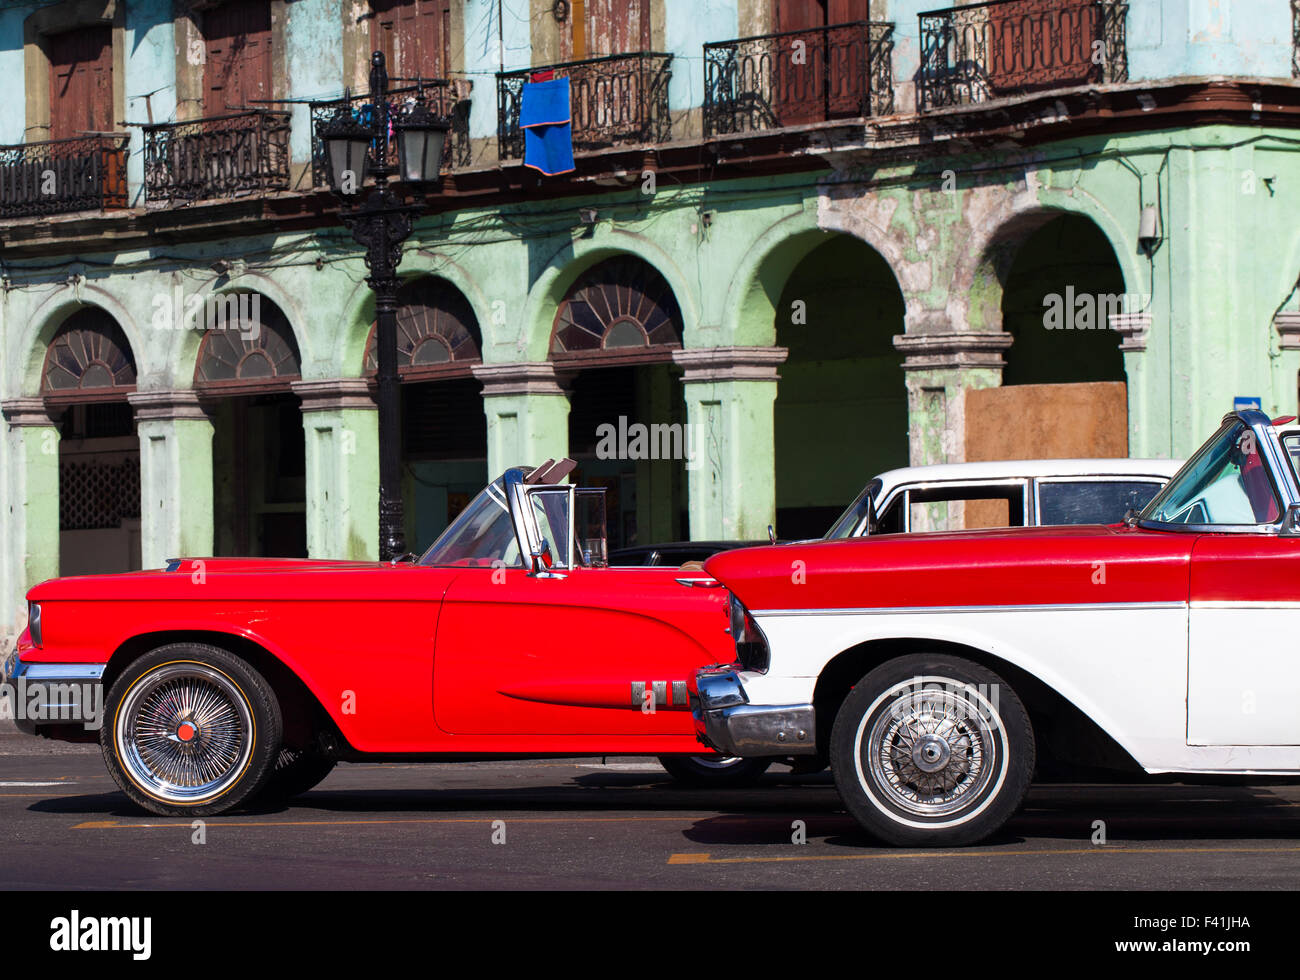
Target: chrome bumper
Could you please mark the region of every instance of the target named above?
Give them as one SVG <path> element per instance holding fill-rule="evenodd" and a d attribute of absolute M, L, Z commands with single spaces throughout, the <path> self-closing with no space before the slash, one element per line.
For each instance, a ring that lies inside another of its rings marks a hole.
<path fill-rule="evenodd" d="M 751 705 L 736 670 L 728 668 L 704 668 L 696 672 L 690 692 L 690 702 L 697 738 L 706 745 L 725 755 L 744 757 L 760 757 L 816 754 L 814 711 L 812 704 L 765 706 Z"/>
<path fill-rule="evenodd" d="M 15 649 L 4 660 L 0 668 L 0 697 L 4 702 L 0 707 L 1 716 L 11 718 L 20 731 L 30 735 L 38 734 L 38 725 L 78 725 L 88 731 L 97 731 L 103 724 L 103 664 L 29 664 L 22 661 Z"/>

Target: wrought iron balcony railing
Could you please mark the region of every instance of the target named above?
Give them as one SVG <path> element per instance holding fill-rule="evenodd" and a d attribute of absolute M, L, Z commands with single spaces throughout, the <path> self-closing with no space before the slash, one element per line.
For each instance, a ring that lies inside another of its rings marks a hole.
<path fill-rule="evenodd" d="M 1126 22 L 1128 3 L 1123 0 L 996 0 L 920 14 L 921 67 L 918 79 L 918 106 L 920 110 L 973 103 L 1053 88 L 1127 81 Z"/>
<path fill-rule="evenodd" d="M 499 157 L 504 160 L 524 158 L 524 133 L 519 123 L 523 89 L 526 82 L 567 76 L 570 80 L 573 148 L 577 153 L 628 144 L 667 142 L 672 137 L 668 101 L 668 87 L 672 55 L 653 52 L 636 52 L 498 74 L 498 127 Z"/>
<path fill-rule="evenodd" d="M 164 204 L 187 203 L 200 200 L 229 199 L 289 188 L 289 112 L 263 109 L 247 109 L 228 115 L 171 123 L 144 126 L 144 178 L 147 203 Z"/>
<path fill-rule="evenodd" d="M 848 118 L 891 114 L 894 109 L 892 74 L 893 24 L 862 21 L 817 28 L 758 36 L 704 45 L 705 84 L 703 117 L 705 137 L 781 128 Z"/>
<path fill-rule="evenodd" d="M 49 215 L 125 207 L 127 203 L 126 160 L 129 135 L 102 134 L 0 147 L 0 217 L 7 218 Z"/>
<path fill-rule="evenodd" d="M 419 85 L 388 89 L 390 115 L 395 116 L 418 96 L 422 97 L 434 116 L 448 123 L 449 129 L 443 160 L 443 171 L 467 166 L 472 162 L 469 129 L 470 99 L 473 83 L 468 80 L 431 80 Z M 329 168 L 322 142 L 317 134 L 319 126 L 333 118 L 345 106 L 359 120 L 373 109 L 367 94 L 346 96 L 341 99 L 309 102 L 313 136 L 312 177 L 314 186 L 328 186 Z M 395 141 L 389 140 L 384 150 L 388 166 L 396 166 L 397 153 Z M 372 165 L 378 162 L 379 147 L 372 144 L 370 157 Z"/>

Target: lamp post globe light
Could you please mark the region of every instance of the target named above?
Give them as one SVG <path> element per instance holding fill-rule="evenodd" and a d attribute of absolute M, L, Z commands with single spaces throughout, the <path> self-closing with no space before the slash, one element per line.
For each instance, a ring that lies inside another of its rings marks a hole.
<path fill-rule="evenodd" d="M 375 294 L 379 457 L 379 547 L 381 560 L 393 560 L 406 552 L 400 466 L 399 378 L 397 365 L 396 318 L 399 282 L 397 271 L 404 241 L 410 236 L 415 218 L 423 211 L 423 190 L 438 180 L 449 125 L 432 114 L 419 95 L 414 104 L 393 112 L 387 101 L 388 79 L 383 52 L 372 53 L 370 76 L 369 115 L 357 119 L 346 96 L 333 117 L 318 127 L 333 191 L 344 203 L 340 218 L 364 250 L 369 283 Z M 389 163 L 390 125 L 398 156 L 395 189 L 388 182 L 395 170 Z M 398 191 L 408 186 L 417 197 L 417 203 L 407 205 Z M 355 204 L 369 176 L 375 180 L 363 204 Z"/>

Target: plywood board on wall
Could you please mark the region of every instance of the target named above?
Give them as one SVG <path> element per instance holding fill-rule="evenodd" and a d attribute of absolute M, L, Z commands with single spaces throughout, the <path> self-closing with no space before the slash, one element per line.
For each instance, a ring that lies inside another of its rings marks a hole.
<path fill-rule="evenodd" d="M 1024 385 L 971 390 L 965 392 L 966 437 L 966 461 L 977 461 L 1010 459 L 1128 457 L 1127 391 L 1125 382 L 1095 382 L 1091 383 Z"/>

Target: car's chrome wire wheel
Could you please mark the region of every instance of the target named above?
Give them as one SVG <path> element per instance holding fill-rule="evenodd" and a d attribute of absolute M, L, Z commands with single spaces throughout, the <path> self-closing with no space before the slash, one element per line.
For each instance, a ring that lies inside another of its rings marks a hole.
<path fill-rule="evenodd" d="M 900 814 L 942 823 L 962 822 L 978 813 L 1004 775 L 1008 736 L 994 706 L 973 688 L 955 681 L 926 678 L 902 682 L 883 694 L 864 716 L 857 733 L 858 776 L 873 801 Z"/>
<path fill-rule="evenodd" d="M 130 689 L 116 714 L 114 735 L 118 758 L 126 774 L 143 792 L 169 803 L 196 805 L 218 797 L 240 779 L 249 762 L 255 742 L 255 728 L 249 702 L 235 681 L 220 671 L 196 662 L 165 664 L 143 676 Z"/>

